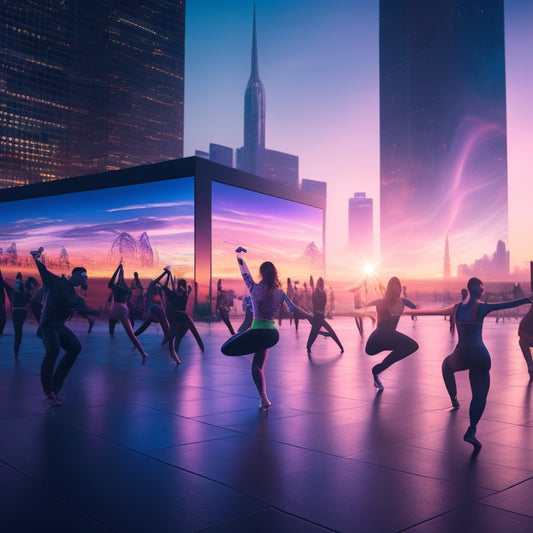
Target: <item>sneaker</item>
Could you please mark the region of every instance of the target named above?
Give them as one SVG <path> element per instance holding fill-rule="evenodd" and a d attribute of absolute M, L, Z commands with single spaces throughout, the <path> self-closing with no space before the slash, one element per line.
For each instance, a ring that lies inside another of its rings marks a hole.
<path fill-rule="evenodd" d="M 457 399 L 458 398 L 453 398 L 452 401 L 452 408 L 454 409 L 458 409 L 460 408 L 460 404 Z"/>
<path fill-rule="evenodd" d="M 382 383 L 377 374 L 373 374 L 373 378 L 374 382 L 373 383 L 374 387 L 378 389 L 379 390 L 384 390 L 384 387 Z"/>
<path fill-rule="evenodd" d="M 48 406 L 51 407 L 57 407 L 62 405 L 62 403 L 57 396 L 55 392 L 52 391 L 47 397 Z"/>
<path fill-rule="evenodd" d="M 271 404 L 271 403 L 267 397 L 265 396 L 267 395 L 261 395 L 260 398 L 260 403 L 259 408 L 263 410 L 267 410 L 270 408 Z"/>
<path fill-rule="evenodd" d="M 469 443 L 473 445 L 474 449 L 474 453 L 478 453 L 481 449 L 482 445 L 475 435 L 476 429 L 471 426 L 470 425 L 464 436 L 464 441 Z"/>

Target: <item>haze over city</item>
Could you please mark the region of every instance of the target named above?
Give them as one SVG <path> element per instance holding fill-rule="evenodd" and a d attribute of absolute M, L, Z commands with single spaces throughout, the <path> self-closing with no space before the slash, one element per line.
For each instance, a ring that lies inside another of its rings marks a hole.
<path fill-rule="evenodd" d="M 328 270 L 335 273 L 338 265 L 353 266 L 357 260 L 348 253 L 348 199 L 357 191 L 364 191 L 374 199 L 375 243 L 379 243 L 379 2 L 375 0 L 353 2 L 341 0 L 330 2 L 326 11 L 322 2 L 238 1 L 220 3 L 213 0 L 188 2 L 186 14 L 185 118 L 184 156 L 194 155 L 195 150 L 206 150 L 210 142 L 237 148 L 243 144 L 244 89 L 249 76 L 253 9 L 256 5 L 259 72 L 266 92 L 266 142 L 269 148 L 299 155 L 300 177 L 328 182 L 328 204 L 326 245 Z M 509 238 L 506 244 L 511 256 L 511 270 L 528 270 L 533 248 L 533 238 L 529 231 L 529 199 L 533 190 L 533 164 L 529 159 L 528 148 L 532 145 L 533 137 L 529 127 L 533 119 L 533 106 L 529 96 L 533 87 L 533 61 L 530 56 L 533 43 L 530 29 L 533 18 L 533 6 L 523 1 L 508 0 L 505 5 L 509 211 Z M 434 264 L 427 277 L 441 276 L 444 251 L 443 242 L 437 244 L 438 256 L 427 259 Z M 454 276 L 457 268 L 452 238 L 450 242 L 451 271 Z M 483 252 L 489 255 L 497 249 L 495 242 Z M 485 209 L 480 204 L 479 211 L 482 217 Z"/>

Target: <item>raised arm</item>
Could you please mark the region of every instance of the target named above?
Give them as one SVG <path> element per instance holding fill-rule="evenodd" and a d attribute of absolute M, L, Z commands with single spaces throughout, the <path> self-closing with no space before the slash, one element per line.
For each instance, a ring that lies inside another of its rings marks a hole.
<path fill-rule="evenodd" d="M 237 255 L 237 261 L 240 269 L 241 275 L 249 291 L 251 291 L 255 283 L 245 262 L 242 256 Z M 235 251 L 239 254 L 242 251 L 246 251 L 240 247 Z"/>
<path fill-rule="evenodd" d="M 44 264 L 41 259 L 41 255 L 43 251 L 42 246 L 39 250 L 30 252 L 38 269 L 43 285 L 49 283 L 53 279 L 57 277 L 57 276 L 49 271 Z"/>
<path fill-rule="evenodd" d="M 486 314 L 491 313 L 489 312 L 500 310 L 507 309 L 520 306 L 521 305 L 531 304 L 533 301 L 531 298 L 526 297 L 518 299 L 504 302 L 494 303 L 489 303 L 485 304 L 488 310 L 487 310 Z"/>
<path fill-rule="evenodd" d="M 453 313 L 455 308 L 455 304 L 442 308 L 432 309 L 422 309 L 418 308 L 404 309 L 403 314 L 417 316 L 451 316 Z"/>
<path fill-rule="evenodd" d="M 109 282 L 108 283 L 108 288 L 112 289 L 114 287 L 115 281 L 117 276 L 123 267 L 121 262 L 113 274 Z"/>

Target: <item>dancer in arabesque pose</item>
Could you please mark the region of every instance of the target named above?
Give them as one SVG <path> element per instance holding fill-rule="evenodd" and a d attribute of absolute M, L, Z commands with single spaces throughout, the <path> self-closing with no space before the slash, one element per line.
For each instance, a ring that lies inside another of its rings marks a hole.
<path fill-rule="evenodd" d="M 396 329 L 400 318 L 406 306 L 412 309 L 417 308 L 414 303 L 401 297 L 402 286 L 398 277 L 392 277 L 388 282 L 384 298 L 370 302 L 367 306 L 375 306 L 377 313 L 377 326 L 368 338 L 365 349 L 367 354 L 373 356 L 383 351 L 392 350 L 382 362 L 372 367 L 373 382 L 375 387 L 381 391 L 384 387 L 378 375 L 393 364 L 405 358 L 415 352 L 419 346 L 414 340 Z"/>
<path fill-rule="evenodd" d="M 469 378 L 472 395 L 469 411 L 470 424 L 463 438 L 474 447 L 474 453 L 478 453 L 482 446 L 476 435 L 477 426 L 485 408 L 490 384 L 490 376 L 491 360 L 490 355 L 482 339 L 482 331 L 484 318 L 491 312 L 515 307 L 532 303 L 531 298 L 525 298 L 497 303 L 485 303 L 480 300 L 484 290 L 483 282 L 479 279 L 474 277 L 469 280 L 467 285 L 468 295 L 464 301 L 441 309 L 419 309 L 406 312 L 415 315 L 455 315 L 455 324 L 458 336 L 458 342 L 452 354 L 445 358 L 442 365 L 442 373 L 445 385 L 454 409 L 458 409 L 460 405 L 457 399 L 457 388 L 454 373 L 460 371 L 469 370 Z"/>
<path fill-rule="evenodd" d="M 267 261 L 261 264 L 260 269 L 261 281 L 255 283 L 243 258 L 240 254 L 247 251 L 240 246 L 236 251 L 238 264 L 244 281 L 250 293 L 253 311 L 253 319 L 251 328 L 236 334 L 223 344 L 221 350 L 224 355 L 235 356 L 250 354 L 254 353 L 252 365 L 252 377 L 260 398 L 260 408 L 266 410 L 272 405 L 267 396 L 264 369 L 267 357 L 268 348 L 273 346 L 279 341 L 279 334 L 275 324 L 274 315 L 284 300 L 287 304 L 292 313 L 295 307 L 280 287 L 277 270 L 273 263 Z"/>

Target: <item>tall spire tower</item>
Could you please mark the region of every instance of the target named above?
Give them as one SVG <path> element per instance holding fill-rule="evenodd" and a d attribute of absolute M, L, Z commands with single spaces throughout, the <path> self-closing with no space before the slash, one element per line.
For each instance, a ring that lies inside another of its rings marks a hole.
<path fill-rule="evenodd" d="M 253 19 L 253 34 L 251 64 L 251 74 L 247 84 L 245 94 L 244 117 L 244 145 L 240 152 L 240 160 L 239 168 L 247 172 L 257 175 L 262 175 L 264 171 L 265 131 L 265 94 L 262 82 L 259 77 L 256 28 L 256 19 L 255 6 L 254 4 Z"/>

